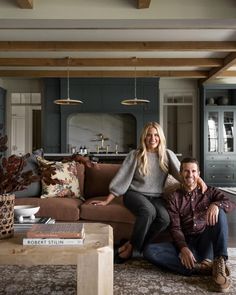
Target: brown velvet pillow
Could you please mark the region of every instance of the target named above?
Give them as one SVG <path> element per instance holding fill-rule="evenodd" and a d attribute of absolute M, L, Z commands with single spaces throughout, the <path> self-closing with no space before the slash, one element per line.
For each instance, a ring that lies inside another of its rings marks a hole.
<path fill-rule="evenodd" d="M 109 194 L 109 185 L 111 181 L 119 169 L 121 165 L 122 164 L 104 164 L 100 163 L 90 167 L 85 166 L 85 178 L 84 197 L 87 198 L 99 196 L 105 196 Z"/>

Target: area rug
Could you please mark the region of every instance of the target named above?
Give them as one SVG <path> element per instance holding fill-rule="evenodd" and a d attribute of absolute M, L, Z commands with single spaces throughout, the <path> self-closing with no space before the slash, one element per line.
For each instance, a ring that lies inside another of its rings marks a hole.
<path fill-rule="evenodd" d="M 197 295 L 212 294 L 220 294 L 215 292 L 211 277 L 203 276 L 199 276 L 185 277 L 169 273 L 159 269 L 141 258 L 135 258 L 124 264 L 114 266 L 114 295 L 138 295 L 181 294 L 192 294 Z M 76 295 L 76 266 L 35 266 L 31 267 L 15 266 L 0 266 L 0 295 Z M 228 294 L 236 294 L 236 248 L 229 248 L 229 264 L 231 268 L 231 272 L 232 286 Z M 87 294 L 78 294 L 85 295 Z"/>

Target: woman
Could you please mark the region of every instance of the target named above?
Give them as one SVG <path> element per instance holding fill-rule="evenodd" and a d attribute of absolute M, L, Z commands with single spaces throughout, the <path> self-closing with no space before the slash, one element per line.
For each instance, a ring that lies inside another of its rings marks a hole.
<path fill-rule="evenodd" d="M 130 258 L 134 249 L 141 252 L 148 235 L 150 237 L 150 227 L 155 230 L 155 235 L 166 229 L 169 224 L 170 219 L 164 204 L 164 201 L 162 197 L 163 187 L 168 174 L 171 174 L 175 179 L 179 180 L 179 169 L 180 165 L 179 161 L 174 153 L 166 148 L 166 140 L 161 126 L 155 122 L 149 122 L 144 127 L 140 137 L 140 144 L 137 149 L 130 152 L 125 159 L 121 167 L 111 182 L 109 188 L 110 192 L 105 201 L 94 200 L 90 204 L 103 206 L 108 204 L 117 196 L 123 195 L 124 204 L 136 217 L 131 240 L 122 245 L 118 250 L 116 261 L 120 263 Z"/>

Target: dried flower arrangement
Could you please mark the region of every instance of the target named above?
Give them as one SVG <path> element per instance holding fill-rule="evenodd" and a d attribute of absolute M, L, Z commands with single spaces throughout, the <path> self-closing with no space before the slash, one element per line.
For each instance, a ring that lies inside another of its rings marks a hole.
<path fill-rule="evenodd" d="M 6 194 L 25 189 L 28 185 L 35 181 L 39 181 L 39 177 L 32 172 L 34 171 L 23 171 L 24 166 L 25 168 L 27 158 L 31 156 L 29 153 L 21 156 L 13 155 L 7 157 L 0 155 L 0 194 Z M 0 134 L 0 152 L 4 152 L 8 149 L 6 145 L 8 140 L 7 135 Z"/>

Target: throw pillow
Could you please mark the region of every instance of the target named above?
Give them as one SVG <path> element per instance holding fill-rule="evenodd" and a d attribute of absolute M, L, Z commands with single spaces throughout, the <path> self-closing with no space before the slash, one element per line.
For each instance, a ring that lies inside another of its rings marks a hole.
<path fill-rule="evenodd" d="M 49 164 L 55 169 L 55 173 L 56 174 L 52 175 L 52 179 L 58 179 L 59 183 L 53 185 L 51 184 L 47 184 L 42 179 L 42 193 L 41 198 L 54 197 L 63 197 L 80 198 L 79 175 L 79 164 L 74 161 L 64 163 L 60 162 L 54 162 L 48 161 L 40 157 L 37 157 L 39 164 Z"/>
<path fill-rule="evenodd" d="M 14 192 L 16 198 L 36 197 L 40 197 L 41 193 L 41 182 L 40 180 L 30 184 L 28 187 L 21 191 L 18 191 Z M 36 175 L 37 175 L 38 163 L 36 157 L 36 155 L 42 156 L 43 155 L 43 151 L 42 149 L 38 149 L 40 150 L 33 151 L 29 158 L 27 158 L 25 167 L 24 167 L 23 171 L 25 172 L 31 170 L 33 170 Z"/>

